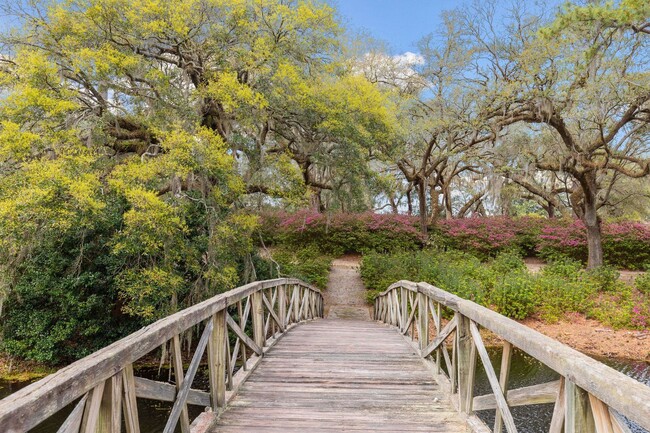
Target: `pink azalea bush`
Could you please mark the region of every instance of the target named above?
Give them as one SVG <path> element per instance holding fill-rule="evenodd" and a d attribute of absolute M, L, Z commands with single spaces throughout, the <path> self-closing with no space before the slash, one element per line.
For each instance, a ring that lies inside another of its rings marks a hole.
<path fill-rule="evenodd" d="M 439 243 L 447 247 L 469 252 L 482 258 L 494 256 L 502 251 L 516 249 L 529 256 L 534 253 L 538 238 L 545 220 L 541 218 L 525 217 L 515 219 L 504 216 L 494 217 L 476 217 L 460 219 L 441 220 L 436 228 Z"/>
<path fill-rule="evenodd" d="M 262 214 L 260 218 L 264 242 L 300 246 L 315 245 L 324 252 L 335 254 L 352 252 L 412 250 L 420 247 L 425 240 L 419 232 L 417 218 L 405 215 L 383 214 L 378 214 L 370 212 L 357 214 L 323 214 L 308 210 L 303 210 L 295 213 L 275 212 Z"/>
<path fill-rule="evenodd" d="M 549 219 L 538 217 L 524 217 L 514 218 L 503 216 L 440 220 L 431 230 L 430 239 L 423 239 L 420 233 L 417 217 L 402 215 L 368 213 L 352 214 L 321 214 L 308 209 L 293 213 L 281 212 L 264 213 L 260 216 L 264 242 L 302 246 L 313 245 L 330 254 L 341 254 L 345 252 L 392 251 L 417 249 L 426 241 L 435 247 L 465 251 L 485 260 L 503 251 L 516 250 L 525 256 L 540 256 L 547 259 L 564 256 L 585 262 L 587 257 L 587 240 L 585 225 L 578 219 Z M 621 222 L 603 223 L 603 249 L 606 263 L 619 268 L 642 269 L 650 264 L 650 224 L 638 222 Z"/>
<path fill-rule="evenodd" d="M 606 263 L 618 267 L 630 269 L 641 269 L 650 264 L 650 224 L 638 222 L 627 221 L 625 222 L 603 223 L 602 227 L 603 233 L 603 244 L 604 256 Z M 565 255 L 586 262 L 587 254 L 587 240 L 586 229 L 581 220 L 551 220 L 542 228 L 537 249 L 542 256 Z"/>

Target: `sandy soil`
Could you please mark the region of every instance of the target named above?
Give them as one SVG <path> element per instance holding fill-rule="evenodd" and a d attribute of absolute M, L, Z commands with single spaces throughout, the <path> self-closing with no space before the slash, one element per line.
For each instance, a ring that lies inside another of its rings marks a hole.
<path fill-rule="evenodd" d="M 580 314 L 571 314 L 567 319 L 556 323 L 546 323 L 536 318 L 530 318 L 519 322 L 537 331 L 561 342 L 585 354 L 596 357 L 619 358 L 650 362 L 650 330 L 641 331 L 631 330 L 617 330 L 604 326 L 600 322 L 586 318 Z M 482 330 L 482 335 L 487 346 L 499 346 L 503 343 L 500 338 L 489 332 Z"/>
<path fill-rule="evenodd" d="M 327 288 L 323 294 L 325 302 L 325 317 L 332 318 L 370 320 L 370 308 L 366 301 L 366 290 L 360 276 L 359 270 L 360 256 L 356 255 L 346 255 L 333 261 L 329 276 Z"/>
<path fill-rule="evenodd" d="M 526 319 L 522 323 L 548 336 L 558 340 L 588 355 L 650 361 L 650 330 L 641 331 L 631 330 L 614 330 L 594 320 L 588 319 L 579 314 L 572 314 L 569 320 L 559 322 L 555 324 L 549 324 L 533 318 Z"/>

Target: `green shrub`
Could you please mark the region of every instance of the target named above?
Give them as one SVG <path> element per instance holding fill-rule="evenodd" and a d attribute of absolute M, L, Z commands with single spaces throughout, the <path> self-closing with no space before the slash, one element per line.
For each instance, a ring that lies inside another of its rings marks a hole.
<path fill-rule="evenodd" d="M 590 270 L 586 271 L 587 275 L 587 278 L 591 279 L 594 283 L 598 286 L 599 290 L 608 291 L 616 291 L 617 288 L 620 288 L 619 281 L 620 274 L 615 268 L 606 265 Z"/>
<path fill-rule="evenodd" d="M 508 317 L 516 319 L 525 319 L 534 311 L 536 302 L 535 289 L 535 285 L 533 280 L 527 272 L 512 272 L 504 277 L 502 281 L 494 287 L 492 295 L 492 301 L 498 312 Z"/>
<path fill-rule="evenodd" d="M 309 246 L 304 248 L 291 248 L 287 247 L 275 248 L 270 252 L 270 257 L 263 258 L 257 257 L 254 262 L 256 267 L 257 276 L 258 280 L 284 277 L 297 278 L 321 288 L 325 288 L 327 284 L 330 267 L 331 267 L 332 257 L 325 255 L 318 249 L 313 246 Z"/>
<path fill-rule="evenodd" d="M 646 295 L 650 295 L 650 272 L 646 271 L 645 273 L 636 277 L 635 282 L 635 286 L 639 292 L 640 292 Z"/>
<path fill-rule="evenodd" d="M 520 254 L 513 250 L 508 250 L 499 253 L 490 263 L 491 269 L 500 274 L 506 274 L 513 271 L 522 271 L 526 269 L 526 266 Z"/>
<path fill-rule="evenodd" d="M 541 274 L 545 276 L 555 276 L 564 278 L 570 281 L 574 281 L 580 278 L 583 271 L 583 266 L 581 262 L 570 258 L 562 257 L 564 258 L 557 258 L 553 261 L 549 262 L 546 266 L 541 269 Z"/>
<path fill-rule="evenodd" d="M 596 297 L 588 312 L 588 316 L 614 328 L 628 328 L 634 326 L 633 321 L 633 315 L 635 304 L 635 300 L 632 291 L 632 287 L 625 284 L 620 284 L 616 292 L 602 293 Z"/>

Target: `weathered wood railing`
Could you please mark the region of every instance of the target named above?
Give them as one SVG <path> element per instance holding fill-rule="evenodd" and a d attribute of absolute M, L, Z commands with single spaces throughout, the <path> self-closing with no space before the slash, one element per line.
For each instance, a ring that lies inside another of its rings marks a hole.
<path fill-rule="evenodd" d="M 120 433 L 123 418 L 128 433 L 139 433 L 140 429 L 136 398 L 142 398 L 174 402 L 163 433 L 172 433 L 179 422 L 183 433 L 189 432 L 190 428 L 187 405 L 210 407 L 215 412 L 222 408 L 261 360 L 265 351 L 277 341 L 280 336 L 298 322 L 323 316 L 323 301 L 321 293 L 315 288 L 296 279 L 277 279 L 252 283 L 224 293 L 158 321 L 67 367 L 31 385 L 0 401 L 0 431 L 4 433 L 25 432 L 76 401 L 74 408 L 59 431 L 63 433 L 92 432 Z M 134 376 L 133 363 L 162 346 L 170 348 L 175 384 L 154 381 Z M 183 371 L 180 335 L 196 327 L 200 328 L 201 336 L 187 371 Z M 209 376 L 209 391 L 190 388 L 206 350 Z"/>
<path fill-rule="evenodd" d="M 434 370 L 449 386 L 458 409 L 469 416 L 477 430 L 501 432 L 504 425 L 508 433 L 516 433 L 517 429 L 510 408 L 516 406 L 555 403 L 549 433 L 627 433 L 629 429 L 621 414 L 646 429 L 650 430 L 650 388 L 599 362 L 559 342 L 486 308 L 451 294 L 429 284 L 399 281 L 375 298 L 374 319 L 397 327 L 403 335 L 408 336 Z M 510 390 L 508 386 L 511 356 L 515 347 L 541 362 L 559 374 L 560 379 L 554 382 Z M 482 338 L 479 326 L 487 329 L 504 341 L 499 377 L 492 365 Z M 475 376 L 478 356 L 488 377 L 493 394 L 475 396 Z M 496 409 L 494 429 L 489 429 L 473 415 L 473 411 Z M 443 327 L 443 315 L 451 318 Z"/>

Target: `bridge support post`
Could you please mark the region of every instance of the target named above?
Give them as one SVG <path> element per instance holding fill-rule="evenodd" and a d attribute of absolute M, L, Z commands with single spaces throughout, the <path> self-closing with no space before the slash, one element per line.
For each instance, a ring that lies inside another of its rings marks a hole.
<path fill-rule="evenodd" d="M 473 342 L 470 329 L 470 319 L 456 312 L 457 328 L 457 334 L 456 339 L 457 345 L 458 385 L 459 403 L 461 412 L 466 413 L 472 413 L 472 408 L 473 393 L 476 359 L 476 349 Z"/>
<path fill-rule="evenodd" d="M 264 314 L 262 297 L 262 293 L 258 291 L 251 294 L 251 303 L 252 319 L 254 339 L 255 343 L 261 348 L 263 348 L 265 344 L 266 339 L 264 333 Z"/>
<path fill-rule="evenodd" d="M 408 292 L 404 287 L 400 287 L 400 306 L 401 310 L 400 315 L 400 329 L 403 334 L 406 330 L 406 326 L 408 319 L 408 310 L 407 305 L 408 301 L 407 297 Z"/>
<path fill-rule="evenodd" d="M 226 340 L 227 336 L 226 309 L 216 312 L 213 318 L 213 329 L 208 344 L 208 350 L 209 375 L 211 398 L 214 412 L 221 408 L 225 407 L 226 403 L 225 395 L 226 387 Z"/>
<path fill-rule="evenodd" d="M 428 344 L 429 337 L 428 326 L 428 300 L 426 295 L 422 293 L 418 293 L 418 333 L 419 347 L 421 351 L 425 350 Z"/>
<path fill-rule="evenodd" d="M 564 430 L 565 433 L 587 433 L 596 431 L 594 420 L 589 400 L 588 393 L 566 378 L 565 383 L 565 408 L 566 412 Z"/>
<path fill-rule="evenodd" d="M 286 291 L 286 285 L 282 285 L 278 287 L 278 317 L 281 323 L 281 331 L 283 332 L 286 330 L 287 322 L 286 318 L 287 314 Z"/>

